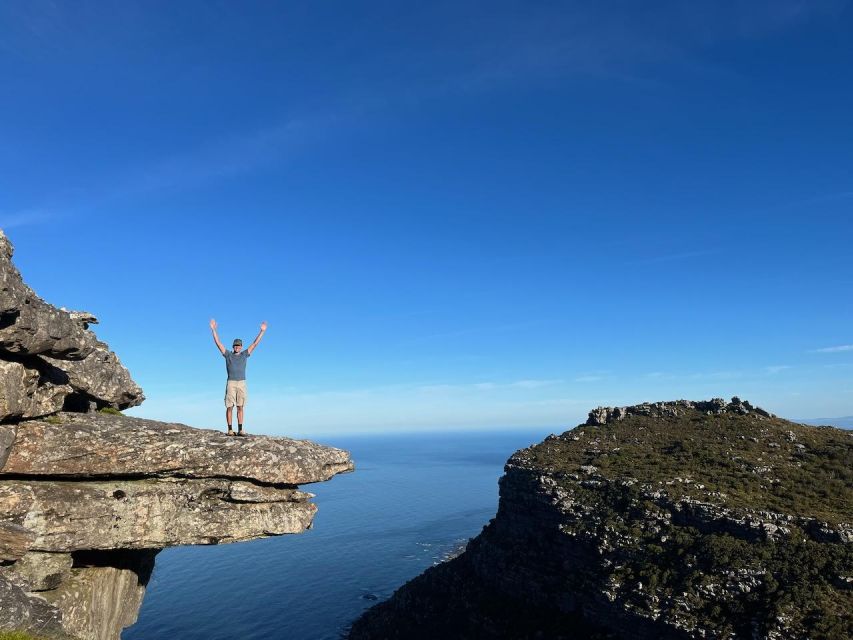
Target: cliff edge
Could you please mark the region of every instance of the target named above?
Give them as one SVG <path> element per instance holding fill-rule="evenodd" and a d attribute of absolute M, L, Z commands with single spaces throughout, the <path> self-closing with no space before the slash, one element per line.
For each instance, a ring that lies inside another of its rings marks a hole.
<path fill-rule="evenodd" d="M 428 570 L 356 620 L 349 637 L 355 640 L 386 638 L 633 638 L 641 639 L 674 638 L 853 638 L 853 434 L 844 430 L 791 423 L 736 398 L 698 402 L 681 401 L 595 409 L 585 424 L 514 454 L 505 466 L 497 515 L 457 558 Z"/>
<path fill-rule="evenodd" d="M 277 437 L 227 437 L 223 432 L 123 416 L 119 410 L 140 404 L 145 396 L 113 351 L 89 328 L 98 321 L 91 313 L 60 310 L 41 299 L 24 282 L 12 262 L 12 245 L 0 230 L 0 630 L 19 629 L 47 637 L 113 640 L 135 620 L 157 554 L 163 547 L 192 544 L 216 544 L 305 531 L 311 524 L 317 507 L 298 486 L 323 481 L 354 468 L 348 452 L 308 441 Z"/>

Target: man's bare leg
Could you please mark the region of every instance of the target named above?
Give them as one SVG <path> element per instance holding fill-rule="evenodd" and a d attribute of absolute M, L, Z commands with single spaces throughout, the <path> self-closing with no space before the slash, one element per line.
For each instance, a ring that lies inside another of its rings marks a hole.
<path fill-rule="evenodd" d="M 238 435 L 241 435 L 243 432 L 243 424 L 244 406 L 237 406 L 237 413 L 238 431 Z"/>
<path fill-rule="evenodd" d="M 226 410 L 227 434 L 229 435 L 233 434 L 232 425 L 232 407 L 227 407 Z M 242 412 L 242 408 L 238 408 L 238 417 Z"/>

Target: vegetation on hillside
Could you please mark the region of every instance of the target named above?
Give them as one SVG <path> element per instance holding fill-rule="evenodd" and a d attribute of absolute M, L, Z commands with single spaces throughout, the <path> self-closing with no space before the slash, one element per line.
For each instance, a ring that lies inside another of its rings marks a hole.
<path fill-rule="evenodd" d="M 813 427 L 753 414 L 741 415 L 726 413 L 711 416 L 690 409 L 679 417 L 663 418 L 633 416 L 601 426 L 581 426 L 524 451 L 524 457 L 537 467 L 568 475 L 583 476 L 582 467 L 594 466 L 596 475 L 608 480 L 636 481 L 657 486 L 673 499 L 686 496 L 735 508 L 772 511 L 834 523 L 853 523 L 853 432 L 829 427 Z"/>
<path fill-rule="evenodd" d="M 574 500 L 589 507 L 591 517 L 572 524 L 573 531 L 595 539 L 622 539 L 609 580 L 629 608 L 658 611 L 660 618 L 698 624 L 721 637 L 753 637 L 757 618 L 763 634 L 777 625 L 790 630 L 798 629 L 811 638 L 842 640 L 853 636 L 853 544 L 845 542 L 853 524 L 853 433 L 838 429 L 806 426 L 760 415 L 707 414 L 689 409 L 676 417 L 631 416 L 600 426 L 582 426 L 516 454 L 514 463 L 546 472 L 572 494 Z M 669 507 L 684 499 L 709 504 L 736 522 L 757 522 L 765 518 L 784 523 L 780 529 L 747 528 L 728 530 L 726 522 L 716 530 L 700 523 L 678 522 Z"/>

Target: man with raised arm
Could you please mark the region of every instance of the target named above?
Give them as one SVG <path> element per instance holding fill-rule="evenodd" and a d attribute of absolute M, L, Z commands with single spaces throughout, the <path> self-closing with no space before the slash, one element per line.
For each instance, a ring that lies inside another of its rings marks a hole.
<path fill-rule="evenodd" d="M 228 378 L 226 387 L 225 398 L 227 430 L 227 435 L 231 436 L 235 435 L 232 426 L 232 409 L 236 404 L 237 408 L 238 436 L 244 436 L 243 424 L 244 408 L 247 397 L 245 374 L 247 360 L 259 343 L 267 328 L 267 322 L 261 322 L 260 331 L 246 351 L 242 351 L 242 340 L 238 338 L 234 339 L 232 347 L 233 351 L 226 350 L 219 339 L 217 332 L 217 324 L 215 319 L 211 319 L 210 324 L 215 344 L 225 359 Z"/>

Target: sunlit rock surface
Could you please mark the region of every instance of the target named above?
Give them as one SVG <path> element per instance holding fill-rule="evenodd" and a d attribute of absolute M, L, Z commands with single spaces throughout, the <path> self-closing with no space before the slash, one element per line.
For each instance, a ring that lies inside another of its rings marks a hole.
<path fill-rule="evenodd" d="M 348 452 L 302 440 L 268 436 L 228 437 L 221 432 L 124 416 L 115 411 L 140 404 L 145 397 L 115 354 L 88 329 L 98 321 L 89 313 L 60 310 L 40 299 L 23 281 L 11 261 L 12 246 L 0 230 L 0 629 L 21 629 L 53 638 L 117 640 L 123 628 L 134 622 L 159 548 L 177 545 L 226 543 L 301 532 L 310 527 L 317 508 L 297 485 L 320 482 L 354 468 Z"/>
<path fill-rule="evenodd" d="M 228 437 L 221 431 L 196 429 L 183 425 L 93 412 L 85 414 L 64 413 L 53 416 L 50 421 L 31 420 L 18 424 L 15 442 L 2 473 L 35 476 L 94 478 L 106 476 L 138 476 L 210 478 L 247 478 L 260 483 L 293 485 L 324 481 L 341 472 L 351 470 L 352 465 L 347 452 L 303 440 L 267 436 Z"/>

